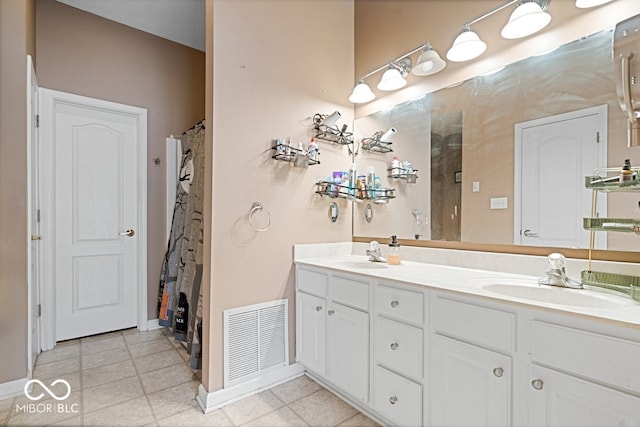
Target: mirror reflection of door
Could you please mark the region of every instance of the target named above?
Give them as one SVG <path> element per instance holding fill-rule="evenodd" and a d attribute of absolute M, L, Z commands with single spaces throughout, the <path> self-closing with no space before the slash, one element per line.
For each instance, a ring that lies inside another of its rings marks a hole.
<path fill-rule="evenodd" d="M 431 120 L 431 240 L 461 241 L 461 203 L 462 199 L 461 186 L 462 152 L 462 111 L 434 116 Z"/>
<path fill-rule="evenodd" d="M 584 177 L 592 174 L 594 169 L 606 166 L 607 109 L 605 105 L 515 124 L 515 169 L 514 244 L 534 246 L 589 248 L 589 232 L 583 229 L 583 218 L 592 216 L 592 191 L 585 188 Z M 595 216 L 606 216 L 606 199 L 600 194 Z M 596 233 L 595 248 L 606 249 L 606 242 L 602 233 Z"/>

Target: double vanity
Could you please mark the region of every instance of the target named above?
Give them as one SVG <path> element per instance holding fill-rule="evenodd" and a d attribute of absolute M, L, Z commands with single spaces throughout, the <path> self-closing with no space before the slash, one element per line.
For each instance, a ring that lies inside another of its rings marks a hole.
<path fill-rule="evenodd" d="M 539 286 L 537 277 L 470 268 L 406 261 L 399 265 L 370 262 L 363 251 L 319 252 L 296 250 L 296 357 L 308 374 L 384 425 L 405 426 L 640 426 L 640 304 L 627 297 L 599 290 L 579 290 Z"/>

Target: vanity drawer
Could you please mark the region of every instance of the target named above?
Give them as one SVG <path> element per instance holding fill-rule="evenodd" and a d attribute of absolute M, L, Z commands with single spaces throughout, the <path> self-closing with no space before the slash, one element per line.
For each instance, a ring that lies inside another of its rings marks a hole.
<path fill-rule="evenodd" d="M 297 286 L 298 290 L 302 291 L 322 297 L 325 297 L 327 292 L 328 274 L 302 268 L 299 267 L 297 271 Z"/>
<path fill-rule="evenodd" d="M 640 343 L 581 330 L 538 321 L 532 321 L 532 361 L 597 380 L 640 393 L 640 372 L 637 367 L 640 356 Z"/>
<path fill-rule="evenodd" d="M 492 309 L 449 299 L 441 295 L 437 295 L 434 302 L 432 322 L 434 330 L 444 335 L 479 345 L 483 347 L 505 351 L 515 351 L 515 314 Z"/>
<path fill-rule="evenodd" d="M 418 328 L 378 316 L 376 320 L 374 343 L 374 351 L 376 363 L 381 364 L 397 372 L 414 378 L 418 380 L 422 378 L 423 352 L 423 330 Z"/>
<path fill-rule="evenodd" d="M 375 306 L 377 314 L 383 314 L 390 317 L 414 323 L 422 324 L 424 317 L 424 294 L 420 292 L 416 292 L 404 289 L 382 285 L 378 285 L 375 290 Z"/>
<path fill-rule="evenodd" d="M 379 366 L 376 366 L 374 376 L 375 397 L 374 398 L 374 408 L 395 425 L 402 426 L 421 426 L 422 403 L 422 386 L 391 372 Z"/>
<path fill-rule="evenodd" d="M 369 306 L 369 282 L 365 280 L 359 280 L 351 277 L 333 276 L 330 281 L 330 295 L 332 300 L 343 304 L 364 310 L 368 310 Z"/>

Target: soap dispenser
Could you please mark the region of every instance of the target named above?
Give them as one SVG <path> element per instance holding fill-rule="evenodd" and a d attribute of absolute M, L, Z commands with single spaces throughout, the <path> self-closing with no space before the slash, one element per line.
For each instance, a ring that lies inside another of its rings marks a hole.
<path fill-rule="evenodd" d="M 400 251 L 400 246 L 397 240 L 397 235 L 391 236 L 391 241 L 389 245 L 389 252 L 387 256 L 387 260 L 389 264 L 394 265 L 399 265 L 401 260 Z"/>

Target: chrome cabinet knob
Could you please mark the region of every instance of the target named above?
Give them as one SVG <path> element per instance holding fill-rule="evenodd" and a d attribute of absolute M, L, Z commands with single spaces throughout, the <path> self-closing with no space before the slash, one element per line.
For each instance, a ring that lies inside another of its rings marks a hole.
<path fill-rule="evenodd" d="M 533 231 L 529 229 L 527 229 L 523 231 L 523 235 L 526 237 L 530 237 L 535 238 L 539 237 L 539 235 L 538 233 Z"/>
<path fill-rule="evenodd" d="M 389 403 L 393 405 L 397 402 L 398 398 L 395 396 L 393 396 L 389 398 Z"/>
<path fill-rule="evenodd" d="M 398 348 L 398 344 L 396 343 L 392 343 L 390 346 L 391 350 L 396 350 Z"/>
<path fill-rule="evenodd" d="M 120 232 L 119 235 L 124 236 L 133 237 L 135 235 L 135 231 L 132 229 L 128 229 L 128 230 L 124 232 Z"/>
<path fill-rule="evenodd" d="M 539 379 L 534 379 L 531 383 L 532 387 L 536 390 L 542 390 L 543 388 L 543 380 Z"/>
<path fill-rule="evenodd" d="M 397 300 L 392 300 L 390 304 L 392 308 L 394 308 L 398 307 L 399 303 Z"/>
<path fill-rule="evenodd" d="M 322 306 L 316 306 L 315 309 L 318 313 L 320 311 L 322 310 Z"/>
<path fill-rule="evenodd" d="M 32 235 L 31 236 L 31 240 L 34 241 L 42 240 L 42 236 L 40 235 L 34 234 Z"/>
<path fill-rule="evenodd" d="M 504 372 L 503 368 L 499 367 L 493 369 L 493 374 L 497 377 L 502 377 Z"/>
<path fill-rule="evenodd" d="M 328 315 L 331 316 L 336 312 L 333 310 L 328 310 Z"/>

